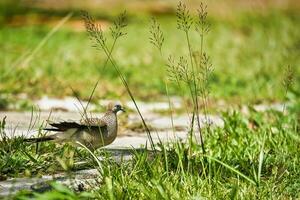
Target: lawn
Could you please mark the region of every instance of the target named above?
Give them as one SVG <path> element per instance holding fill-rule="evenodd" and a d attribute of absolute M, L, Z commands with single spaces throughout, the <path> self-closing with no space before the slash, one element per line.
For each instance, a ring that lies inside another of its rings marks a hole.
<path fill-rule="evenodd" d="M 205 39 L 204 47 L 211 58 L 214 71 L 211 78 L 211 99 L 215 101 L 224 100 L 229 104 L 241 104 L 283 101 L 281 88 L 284 70 L 289 65 L 294 69 L 295 81 L 292 89 L 289 94 L 289 98 L 298 98 L 300 89 L 299 73 L 300 53 L 299 47 L 300 25 L 300 17 L 297 13 L 272 10 L 265 13 L 241 13 L 229 18 L 225 18 L 213 16 L 208 19 L 211 26 L 211 30 Z M 74 31 L 74 27 L 63 26 L 48 39 L 41 48 L 32 55 L 32 53 L 59 20 L 50 23 L 46 21 L 38 25 L 22 24 L 18 26 L 14 26 L 4 23 L 0 30 L 0 44 L 3 51 L 0 60 L 0 83 L 1 99 L 7 98 L 16 99 L 21 94 L 25 94 L 30 99 L 35 99 L 45 95 L 55 97 L 62 97 L 68 95 L 74 95 L 70 87 L 83 99 L 87 99 L 97 79 L 101 80 L 93 99 L 117 98 L 128 99 L 114 69 L 109 62 L 103 71 L 106 57 L 103 53 L 94 49 L 85 31 Z M 152 100 L 166 97 L 165 85 L 168 78 L 166 67 L 166 61 L 169 55 L 173 55 L 177 59 L 182 55 L 188 55 L 183 33 L 176 29 L 176 19 L 173 15 L 157 16 L 164 34 L 165 42 L 162 48 L 163 52 L 163 58 L 149 41 L 150 16 L 137 16 L 129 17 L 127 30 L 127 35 L 119 40 L 116 45 L 113 54 L 136 97 L 143 100 Z M 200 39 L 196 32 L 191 32 L 191 39 L 194 51 L 199 49 Z M 178 88 L 171 84 L 169 89 L 170 95 L 178 95 Z M 112 22 L 104 20 L 104 31 L 109 34 L 108 24 Z M 24 15 L 24 22 L 29 21 L 31 17 L 40 18 L 36 15 Z M 68 20 L 75 21 L 80 24 L 80 18 L 74 17 Z M 31 59 L 27 63 L 28 53 Z"/>

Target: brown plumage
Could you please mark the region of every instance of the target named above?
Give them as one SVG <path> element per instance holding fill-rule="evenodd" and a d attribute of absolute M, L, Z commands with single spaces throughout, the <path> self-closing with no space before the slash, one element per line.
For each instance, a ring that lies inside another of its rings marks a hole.
<path fill-rule="evenodd" d="M 57 123 L 48 123 L 52 127 L 43 129 L 45 130 L 58 132 L 52 135 L 39 138 L 29 138 L 24 141 L 31 142 L 40 142 L 52 140 L 56 142 L 70 142 L 78 146 L 78 142 L 84 145 L 90 149 L 94 150 L 100 147 L 105 146 L 113 142 L 117 135 L 118 126 L 117 121 L 117 112 L 121 110 L 124 111 L 121 105 L 115 104 L 110 103 L 107 108 L 106 112 L 102 118 L 87 118 L 83 119 L 79 122 L 69 121 L 71 122 L 65 121 Z"/>

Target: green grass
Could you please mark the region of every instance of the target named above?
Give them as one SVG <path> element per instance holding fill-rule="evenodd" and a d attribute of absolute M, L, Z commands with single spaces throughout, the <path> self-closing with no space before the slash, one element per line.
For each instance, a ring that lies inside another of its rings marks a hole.
<path fill-rule="evenodd" d="M 92 191 L 88 190 L 83 193 L 76 193 L 67 189 L 62 190 L 61 186 L 55 186 L 53 190 L 42 194 L 28 192 L 37 199 L 54 197 L 61 199 L 68 197 L 70 199 L 78 199 L 78 195 L 88 195 L 98 199 L 191 199 L 195 198 L 222 199 L 294 199 L 299 198 L 300 174 L 298 167 L 300 160 L 299 150 L 300 146 L 299 125 L 299 107 L 292 106 L 288 108 L 289 114 L 284 116 L 281 112 L 269 111 L 264 113 L 252 111 L 247 115 L 236 112 L 227 112 L 223 114 L 225 124 L 224 128 L 218 128 L 211 130 L 210 135 L 204 134 L 207 153 L 203 155 L 199 145 L 193 144 L 191 149 L 192 153 L 190 155 L 187 144 L 177 142 L 157 147 L 162 150 L 155 157 L 146 152 L 136 152 L 132 161 L 119 163 L 113 162 L 108 159 L 100 162 L 103 172 L 102 182 L 94 185 Z M 58 170 L 74 170 L 74 166 L 62 167 L 55 157 L 59 156 L 65 161 L 62 163 L 73 163 L 77 159 L 89 159 L 93 160 L 91 155 L 83 151 L 70 157 L 71 148 L 65 145 L 57 148 L 54 144 L 45 143 L 40 146 L 36 154 L 35 145 L 27 145 L 22 148 L 15 146 L 15 151 L 9 154 L 1 148 L 1 157 L 2 163 L 9 163 L 5 167 L 1 166 L 0 171 L 10 177 L 31 176 L 47 173 L 53 173 Z M 25 197 L 28 193 L 20 192 L 15 198 Z M 97 168 L 98 164 L 92 162 L 90 166 Z M 28 155 L 36 159 L 37 161 L 30 160 Z"/>
<path fill-rule="evenodd" d="M 265 14 L 253 13 L 245 13 L 229 19 L 219 19 L 215 17 L 209 19 L 212 29 L 205 40 L 205 48 L 211 57 L 214 70 L 211 83 L 212 99 L 238 103 L 250 103 L 282 101 L 282 92 L 281 88 L 284 68 L 288 65 L 294 66 L 296 78 L 292 92 L 295 99 L 299 97 L 300 85 L 299 77 L 300 51 L 299 47 L 300 23 L 300 16 L 294 13 L 270 11 Z M 13 100 L 19 93 L 25 93 L 32 99 L 45 95 L 59 97 L 67 95 L 73 95 L 70 86 L 84 99 L 88 99 L 90 93 L 96 80 L 99 76 L 101 80 L 95 94 L 95 98 L 110 98 L 122 96 L 125 90 L 122 86 L 113 67 L 108 64 L 105 71 L 101 69 L 107 57 L 93 49 L 86 33 L 79 33 L 63 27 L 51 37 L 46 43 L 34 56 L 28 66 L 22 68 L 20 63 L 15 62 L 26 52 L 34 49 L 50 30 L 48 26 L 34 26 L 12 27 L 5 25 L 0 28 L 0 45 L 3 51 L 0 61 L 0 90 L 2 94 L 9 94 Z M 130 18 L 126 37 L 119 41 L 114 52 L 114 56 L 129 84 L 137 98 L 150 100 L 165 96 L 166 65 L 149 41 L 149 17 L 137 18 Z M 170 53 L 176 56 L 187 55 L 187 48 L 181 32 L 176 29 L 176 18 L 170 17 L 158 17 L 166 39 L 163 48 L 167 58 Z M 199 40 L 194 32 L 191 36 L 194 50 L 198 48 Z M 177 89 L 173 85 L 169 89 L 170 95 L 177 95 Z"/>
<path fill-rule="evenodd" d="M 211 57 L 214 69 L 211 82 L 210 99 L 215 100 L 225 100 L 228 104 L 268 102 L 290 100 L 284 113 L 273 111 L 257 112 L 250 107 L 247 114 L 237 111 L 228 111 L 223 113 L 224 127 L 201 129 L 205 142 L 205 154 L 201 146 L 190 140 L 186 143 L 176 142 L 156 146 L 158 150 L 154 156 L 147 151 L 136 151 L 132 160 L 120 163 L 112 161 L 106 151 L 99 150 L 96 155 L 104 154 L 107 158 L 99 163 L 92 154 L 84 150 L 75 149 L 66 144 L 43 143 L 38 146 L 34 144 L 25 144 L 20 136 L 9 140 L 4 129 L 6 125 L 3 119 L 0 125 L 0 179 L 6 179 L 12 177 L 37 176 L 65 171 L 69 172 L 77 169 L 75 161 L 86 160 L 92 161 L 83 168 L 97 168 L 102 174 L 102 181 L 94 185 L 92 190 L 77 193 L 61 185 L 53 184 L 53 190 L 43 193 L 23 191 L 14 196 L 15 199 L 141 199 L 263 199 L 299 199 L 300 174 L 298 168 L 300 160 L 299 111 L 300 72 L 298 66 L 300 62 L 299 57 L 299 14 L 273 10 L 263 14 L 255 13 L 243 13 L 230 18 L 209 18 L 212 28 L 204 43 L 205 50 Z M 96 81 L 100 76 L 100 82 L 93 99 L 119 97 L 124 98 L 125 89 L 119 80 L 118 75 L 110 64 L 102 71 L 106 56 L 93 49 L 86 33 L 78 33 L 66 28 L 61 29 L 48 39 L 26 66 L 21 64 L 24 59 L 20 57 L 27 51 L 35 49 L 51 30 L 48 26 L 33 26 L 13 27 L 6 25 L 0 28 L 0 41 L 4 56 L 0 58 L 0 107 L 5 108 L 11 98 L 15 100 L 19 94 L 26 94 L 32 99 L 45 95 L 60 97 L 67 95 L 74 95 L 71 86 L 82 99 L 88 99 Z M 149 17 L 134 17 L 129 19 L 128 33 L 125 39 L 118 41 L 113 56 L 134 93 L 134 97 L 150 100 L 167 97 L 165 83 L 167 75 L 164 59 L 171 53 L 177 58 L 182 55 L 188 56 L 188 48 L 182 32 L 176 30 L 176 19 L 170 16 L 158 17 L 166 39 L 163 48 L 163 57 L 153 48 L 149 41 Z M 291 88 L 289 76 L 284 77 L 284 72 L 288 65 L 294 68 L 294 82 Z M 174 85 L 168 84 L 168 95 L 182 95 Z M 192 48 L 197 49 L 200 42 L 195 33 L 191 33 Z M 282 83 L 285 78 L 289 84 L 284 88 Z M 188 96 L 188 90 L 183 94 Z"/>

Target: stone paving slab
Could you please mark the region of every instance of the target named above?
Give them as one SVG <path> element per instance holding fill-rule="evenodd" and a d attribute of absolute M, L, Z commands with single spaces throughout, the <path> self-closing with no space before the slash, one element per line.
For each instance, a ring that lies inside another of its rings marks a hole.
<path fill-rule="evenodd" d="M 74 97 L 65 97 L 61 99 L 51 98 L 44 96 L 44 97 L 36 101 L 35 102 L 35 106 L 39 108 L 40 110 L 45 111 L 56 110 L 60 110 L 72 112 L 77 112 L 81 110 L 82 110 L 82 104 L 85 108 L 88 103 L 87 101 L 81 101 L 81 103 Z M 148 103 L 144 102 L 138 101 L 136 102 L 139 108 L 142 113 L 146 113 L 156 111 L 168 110 L 169 108 L 169 101 L 155 102 Z M 171 97 L 170 100 L 172 107 L 173 108 L 178 109 L 182 107 L 182 103 L 180 98 L 178 97 Z M 121 102 L 125 107 L 130 109 L 135 110 L 135 106 L 133 102 L 131 101 Z M 101 106 L 105 107 L 110 102 L 120 102 L 117 100 L 101 100 L 98 102 Z M 92 111 L 98 106 L 94 105 L 96 104 L 90 103 L 88 107 L 88 111 Z"/>
<path fill-rule="evenodd" d="M 117 137 L 115 141 L 110 145 L 106 146 L 109 148 L 123 148 L 123 147 L 127 148 L 134 147 L 132 148 L 137 148 L 146 146 L 150 147 L 150 142 L 148 138 L 146 133 L 141 133 L 143 134 L 128 136 L 121 136 Z M 174 133 L 170 131 L 161 131 L 159 132 L 152 132 L 151 135 L 152 139 L 155 144 L 159 143 L 161 141 L 164 143 L 171 142 L 177 140 L 183 140 L 187 139 L 188 135 L 185 131 L 176 132 Z"/>
<path fill-rule="evenodd" d="M 87 189 L 91 184 L 95 185 L 96 181 L 101 178 L 99 173 L 97 169 L 88 169 L 86 170 L 81 170 L 74 172 L 70 175 L 71 174 L 62 173 L 51 175 L 45 175 L 41 177 L 27 178 L 12 178 L 5 181 L 0 181 L 0 198 L 3 197 L 14 194 L 21 190 L 31 190 L 35 191 L 40 192 L 46 191 L 51 189 L 50 182 L 53 181 L 66 185 L 74 190 L 78 190 L 81 188 Z"/>
<path fill-rule="evenodd" d="M 97 182 L 101 182 L 101 175 L 97 169 L 86 169 L 84 170 L 73 171 L 72 173 L 59 173 L 51 175 L 44 175 L 40 177 L 11 178 L 4 181 L 0 181 L 0 199 L 7 196 L 12 195 L 21 190 L 32 190 L 38 192 L 43 192 L 51 189 L 51 185 L 49 184 L 52 180 L 63 184 L 76 191 L 84 189 L 94 189 L 90 187 L 95 186 Z M 134 152 L 137 151 L 145 151 L 145 149 L 141 149 L 125 148 L 118 149 L 112 148 L 106 148 L 106 151 L 110 153 L 110 157 L 118 163 L 126 161 L 131 160 Z M 86 160 L 81 163 L 75 163 L 77 166 L 81 164 L 86 163 Z M 97 157 L 100 161 L 104 159 L 103 157 Z M 149 151 L 149 155 L 152 156 L 152 151 Z"/>

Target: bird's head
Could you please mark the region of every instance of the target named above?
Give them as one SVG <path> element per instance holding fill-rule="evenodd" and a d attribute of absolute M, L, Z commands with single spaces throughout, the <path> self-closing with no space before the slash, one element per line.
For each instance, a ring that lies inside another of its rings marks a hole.
<path fill-rule="evenodd" d="M 112 102 L 108 104 L 108 108 L 106 109 L 109 111 L 113 111 L 111 112 L 118 113 L 116 112 L 121 111 L 125 112 L 125 111 L 121 104 L 119 103 L 112 103 Z"/>

